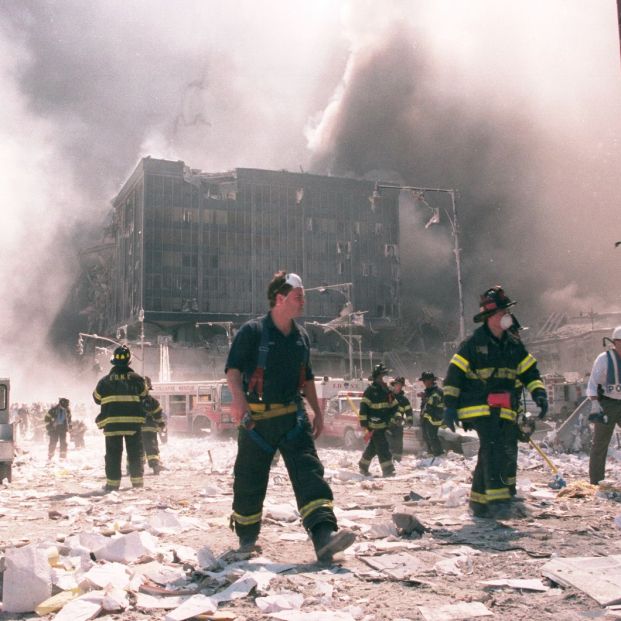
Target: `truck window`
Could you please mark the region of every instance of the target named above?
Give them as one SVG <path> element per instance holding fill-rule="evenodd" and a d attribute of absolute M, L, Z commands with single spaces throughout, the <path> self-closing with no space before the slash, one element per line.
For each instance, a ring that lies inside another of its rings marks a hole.
<path fill-rule="evenodd" d="M 186 416 L 186 407 L 187 395 L 170 395 L 169 412 L 170 416 Z"/>
<path fill-rule="evenodd" d="M 224 405 L 231 404 L 232 402 L 232 395 L 227 385 L 222 385 L 221 394 L 221 404 Z"/>
<path fill-rule="evenodd" d="M 7 388 L 6 384 L 0 384 L 0 410 L 6 410 L 7 408 Z"/>

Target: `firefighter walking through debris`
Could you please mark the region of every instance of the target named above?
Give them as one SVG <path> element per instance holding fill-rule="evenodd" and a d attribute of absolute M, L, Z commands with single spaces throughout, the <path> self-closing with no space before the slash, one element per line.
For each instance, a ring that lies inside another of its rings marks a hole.
<path fill-rule="evenodd" d="M 444 452 L 439 437 L 439 429 L 444 426 L 443 420 L 444 410 L 444 393 L 436 384 L 437 379 L 434 373 L 430 371 L 424 371 L 418 381 L 422 381 L 425 388 L 421 396 L 421 404 L 420 408 L 421 416 L 421 423 L 423 435 L 428 451 L 434 457 L 442 455 Z"/>
<path fill-rule="evenodd" d="M 46 429 L 49 437 L 48 456 L 48 461 L 52 460 L 54 456 L 57 444 L 59 444 L 60 459 L 66 458 L 67 452 L 67 434 L 71 429 L 72 421 L 68 398 L 59 398 L 59 403 L 49 409 L 44 418 Z"/>
<path fill-rule="evenodd" d="M 369 379 L 372 383 L 366 388 L 361 401 L 359 411 L 359 421 L 361 426 L 366 429 L 368 442 L 358 463 L 360 472 L 365 475 L 370 475 L 369 467 L 374 457 L 378 457 L 383 476 L 392 476 L 395 472 L 392 455 L 386 435 L 399 406 L 397 399 L 386 383 L 385 378 L 389 371 L 381 362 L 374 367 L 372 374 Z"/>
<path fill-rule="evenodd" d="M 162 468 L 159 449 L 158 436 L 165 428 L 165 423 L 161 406 L 158 400 L 149 393 L 143 400 L 142 404 L 145 414 L 145 422 L 142 428 L 142 440 L 146 460 L 154 475 L 159 475 Z M 144 378 L 147 390 L 152 390 L 152 385 L 151 380 L 148 376 Z"/>
<path fill-rule="evenodd" d="M 324 469 L 318 457 L 313 438 L 319 436 L 323 427 L 323 415 L 317 397 L 310 360 L 310 342 L 307 332 L 294 321 L 304 310 L 304 291 L 302 281 L 298 275 L 281 271 L 274 275 L 267 292 L 270 310 L 264 317 L 249 321 L 240 328 L 230 349 L 225 371 L 233 399 L 231 413 L 234 420 L 241 423 L 238 434 L 238 450 L 234 468 L 232 528 L 239 538 L 240 550 L 249 551 L 255 549 L 261 526 L 263 505 L 269 479 L 270 468 L 275 451 L 279 450 L 289 474 L 304 527 L 311 536 L 318 561 L 330 562 L 334 554 L 350 546 L 356 538 L 348 529 L 337 530 L 337 523 L 333 508 L 333 494 L 324 477 Z M 315 414 L 311 425 L 305 412 L 302 393 Z"/>
<path fill-rule="evenodd" d="M 406 381 L 404 377 L 398 377 L 389 383 L 398 405 L 397 411 L 392 419 L 388 434 L 389 446 L 394 460 L 400 463 L 403 453 L 403 442 L 404 428 L 413 426 L 413 412 L 411 404 L 404 391 Z"/>
<path fill-rule="evenodd" d="M 96 403 L 101 406 L 101 411 L 96 420 L 97 426 L 104 431 L 106 448 L 105 461 L 106 484 L 103 490 L 107 492 L 119 490 L 122 474 L 121 466 L 124 442 L 126 449 L 131 483 L 133 487 L 143 487 L 143 449 L 141 429 L 145 421 L 146 414 L 141 403 L 148 393 L 143 377 L 133 371 L 130 366 L 131 354 L 127 346 L 120 346 L 115 349 L 111 362 L 112 367 L 109 373 L 100 379 L 93 393 L 93 397 Z"/>
<path fill-rule="evenodd" d="M 451 359 L 444 384 L 445 411 L 443 420 L 453 431 L 458 420 L 466 427 L 474 428 L 479 438 L 480 445 L 477 462 L 473 476 L 470 499 L 470 509 L 475 516 L 496 518 L 509 517 L 514 514 L 506 473 L 506 452 L 502 429 L 505 424 L 515 425 L 517 407 L 515 386 L 517 378 L 529 391 L 540 410 L 539 418 L 544 418 L 548 408 L 547 395 L 533 356 L 528 353 L 521 341 L 510 334 L 509 330 L 514 324 L 509 308 L 516 303 L 507 297 L 502 287 L 497 286 L 487 290 L 480 298 L 480 311 L 473 320 L 484 324 L 461 344 L 458 351 Z"/>

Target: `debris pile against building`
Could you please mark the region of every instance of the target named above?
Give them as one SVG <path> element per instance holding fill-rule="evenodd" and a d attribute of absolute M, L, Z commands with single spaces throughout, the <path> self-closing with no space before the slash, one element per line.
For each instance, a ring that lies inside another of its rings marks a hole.
<path fill-rule="evenodd" d="M 86 436 L 86 448 L 47 465 L 45 447 L 29 439 L 15 462 L 13 483 L 3 485 L 0 527 L 3 593 L 2 620 L 29 613 L 62 620 L 102 618 L 161 619 L 240 619 L 269 618 L 296 621 L 324 618 L 347 620 L 402 619 L 448 620 L 493 616 L 497 618 L 577 618 L 579 614 L 605 613 L 614 619 L 621 600 L 621 553 L 617 535 L 621 526 L 621 450 L 611 447 L 607 479 L 597 486 L 587 484 L 587 455 L 550 452 L 546 436 L 540 441 L 568 484 L 562 490 L 552 488 L 553 474 L 537 452 L 525 444 L 520 447 L 518 487 L 530 514 L 501 521 L 471 518 L 466 511 L 473 457 L 451 452 L 439 458 L 421 457 L 406 451 L 393 479 L 361 476 L 356 468 L 358 452 L 323 446 L 320 450 L 334 494 L 339 525 L 356 530 L 357 542 L 328 565 L 317 565 L 311 543 L 301 526 L 283 463 L 273 465 L 258 552 L 238 553 L 234 534 L 228 529 L 235 444 L 231 439 L 173 437 L 161 450 L 168 469 L 156 477 L 148 477 L 143 490 L 125 488 L 101 497 L 101 439 L 93 433 Z M 372 466 L 371 475 L 379 475 L 379 466 Z"/>

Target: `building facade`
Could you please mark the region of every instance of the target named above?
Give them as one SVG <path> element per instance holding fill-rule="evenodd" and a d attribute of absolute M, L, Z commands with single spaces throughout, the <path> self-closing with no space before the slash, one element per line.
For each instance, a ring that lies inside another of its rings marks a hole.
<path fill-rule="evenodd" d="M 399 212 L 397 191 L 385 192 L 379 205 L 372 203 L 373 182 L 300 173 L 239 168 L 229 172 L 213 174 L 191 169 L 181 161 L 168 161 L 144 157 L 113 200 L 115 241 L 110 270 L 110 302 L 97 311 L 109 334 L 135 332 L 138 325 L 147 333 L 168 334 L 174 343 L 196 343 L 198 322 L 231 322 L 234 327 L 267 310 L 266 287 L 276 269 L 286 269 L 301 275 L 307 288 L 350 282 L 349 288 L 307 293 L 305 320 L 327 322 L 338 316 L 348 297 L 353 309 L 364 313 L 365 322 L 379 332 L 396 324 L 400 318 Z"/>

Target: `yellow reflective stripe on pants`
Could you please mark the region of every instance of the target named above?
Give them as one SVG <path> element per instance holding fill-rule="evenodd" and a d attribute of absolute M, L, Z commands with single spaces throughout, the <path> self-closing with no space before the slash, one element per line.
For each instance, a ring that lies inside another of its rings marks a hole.
<path fill-rule="evenodd" d="M 502 487 L 504 488 L 490 489 L 486 489 L 486 496 L 489 502 L 497 501 L 502 500 L 509 500 L 510 498 L 508 487 Z"/>
<path fill-rule="evenodd" d="M 249 516 L 244 516 L 238 513 L 233 512 L 231 518 L 237 523 L 241 525 L 248 525 L 257 523 L 261 521 L 262 516 L 262 512 L 257 513 Z"/>
<path fill-rule="evenodd" d="M 470 501 L 472 502 L 476 502 L 482 504 L 487 504 L 488 501 L 486 495 L 477 492 L 471 491 L 470 496 Z"/>
<path fill-rule="evenodd" d="M 125 436 L 129 436 L 133 435 L 137 432 L 135 431 L 113 431 L 107 432 L 108 431 L 104 432 L 104 437 Z"/>
<path fill-rule="evenodd" d="M 317 499 L 308 503 L 299 509 L 299 513 L 303 519 L 307 517 L 314 511 L 322 507 L 333 508 L 333 501 L 329 499 Z"/>

